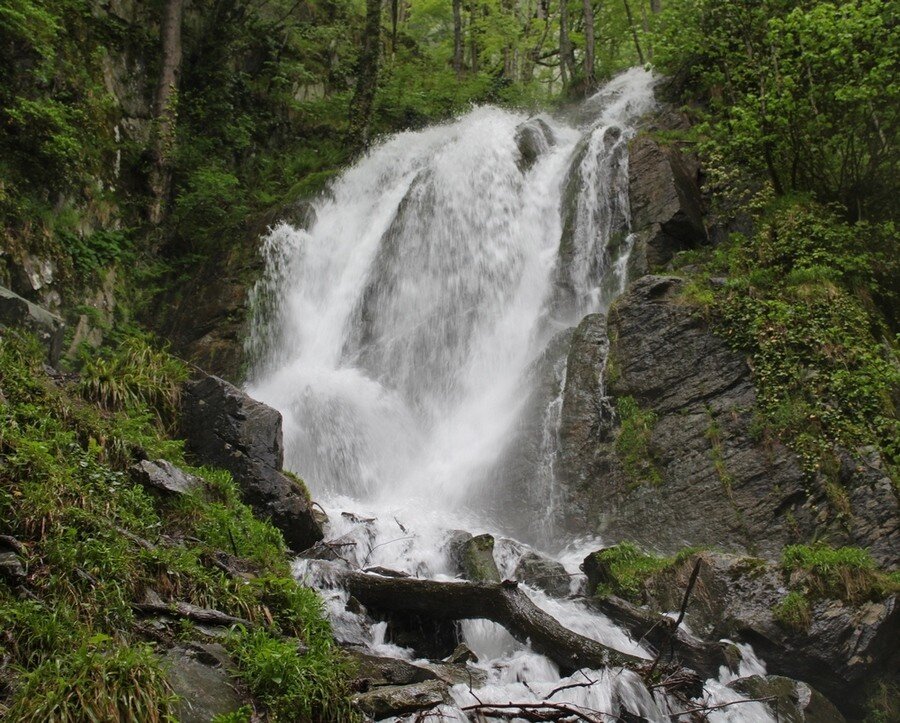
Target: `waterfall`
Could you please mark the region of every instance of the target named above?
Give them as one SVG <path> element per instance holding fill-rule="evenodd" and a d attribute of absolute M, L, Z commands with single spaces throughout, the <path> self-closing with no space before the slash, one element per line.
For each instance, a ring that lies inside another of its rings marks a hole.
<path fill-rule="evenodd" d="M 247 391 L 283 412 L 287 468 L 301 475 L 329 515 L 328 537 L 344 540 L 347 560 L 357 567 L 381 565 L 419 576 L 452 575 L 446 552 L 448 530 L 515 534 L 525 542 L 557 551 L 578 586 L 578 563 L 598 542 L 554 539 L 560 495 L 554 470 L 569 331 L 587 313 L 602 311 L 623 290 L 629 249 L 627 145 L 638 119 L 654 108 L 652 74 L 635 68 L 617 77 L 566 119 L 480 106 L 448 123 L 387 137 L 344 173 L 313 204 L 306 226 L 277 225 L 264 240 L 266 273 L 251 297 L 255 313 L 247 350 L 254 362 Z M 462 632 L 489 672 L 482 699 L 528 700 L 559 685 L 560 674 L 549 660 L 526 649 L 494 624 L 469 620 Z M 300 561 L 296 573 L 323 590 L 338 637 L 379 652 L 408 657 L 411 653 L 384 642 L 384 629 L 345 609 L 346 598 L 315 561 Z M 609 710 L 613 699 L 654 720 L 667 709 L 663 697 L 647 692 L 636 676 L 604 674 L 610 678 L 590 690 L 573 688 L 570 697 L 599 710 Z M 536 603 L 577 631 L 637 656 L 645 649 L 604 618 L 578 605 L 529 589 Z M 508 575 L 527 546 L 499 536 L 495 554 Z M 471 701 L 469 692 L 453 689 L 459 706 Z M 448 720 L 465 720 L 461 713 L 447 709 Z"/>
<path fill-rule="evenodd" d="M 315 205 L 308 229 L 277 225 L 265 240 L 267 276 L 254 292 L 257 309 L 249 347 L 256 364 L 248 391 L 283 412 L 288 466 L 307 479 L 317 499 L 338 493 L 371 500 L 406 500 L 438 509 L 463 510 L 489 481 L 486 477 L 517 423 L 527 391 L 527 372 L 555 332 L 609 301 L 610 277 L 625 271 L 613 261 L 627 252 L 627 142 L 634 120 L 653 107 L 652 75 L 635 69 L 616 79 L 587 103 L 581 125 L 540 118 L 542 148 L 530 168 L 524 168 L 519 142 L 529 118 L 522 114 L 489 107 L 478 108 L 451 123 L 389 137 L 343 175 Z"/>

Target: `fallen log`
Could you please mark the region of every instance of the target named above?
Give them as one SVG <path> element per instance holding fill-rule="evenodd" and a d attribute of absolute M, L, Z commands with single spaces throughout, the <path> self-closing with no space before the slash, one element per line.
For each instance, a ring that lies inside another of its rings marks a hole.
<path fill-rule="evenodd" d="M 189 603 L 179 601 L 171 603 L 159 603 L 155 602 L 133 603 L 131 609 L 140 614 L 152 614 L 183 618 L 202 624 L 221 626 L 241 625 L 252 628 L 252 623 L 244 618 L 235 617 L 214 609 L 202 608 Z"/>
<path fill-rule="evenodd" d="M 581 668 L 628 667 L 634 669 L 649 664 L 648 660 L 620 652 L 565 628 L 554 618 L 537 607 L 515 582 L 506 581 L 502 583 L 447 582 L 410 578 L 395 578 L 357 572 L 338 572 L 339 581 L 346 590 L 366 606 L 385 612 L 417 613 L 440 619 L 487 619 L 504 626 L 514 637 L 555 662 L 566 675 Z"/>
<path fill-rule="evenodd" d="M 731 662 L 728 655 L 728 646 L 722 643 L 709 643 L 689 634 L 672 619 L 634 605 L 614 596 L 604 598 L 593 598 L 588 603 L 589 607 L 602 613 L 619 625 L 627 629 L 635 640 L 645 642 L 655 650 L 669 653 L 668 662 L 678 662 L 700 674 L 702 678 L 718 677 L 719 667 L 731 668 Z"/>

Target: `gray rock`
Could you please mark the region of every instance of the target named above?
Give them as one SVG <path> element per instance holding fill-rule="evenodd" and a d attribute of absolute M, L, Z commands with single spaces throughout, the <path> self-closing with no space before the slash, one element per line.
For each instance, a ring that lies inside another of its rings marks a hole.
<path fill-rule="evenodd" d="M 357 663 L 357 672 L 354 679 L 360 683 L 367 689 L 377 686 L 393 685 L 399 686 L 439 679 L 437 675 L 432 671 L 424 667 L 396 658 L 377 656 L 358 650 L 348 650 L 349 655 Z"/>
<path fill-rule="evenodd" d="M 21 559 L 17 553 L 0 549 L 0 577 L 13 586 L 21 584 L 25 582 L 27 578 L 27 574 Z"/>
<path fill-rule="evenodd" d="M 131 467 L 130 472 L 133 479 L 140 484 L 171 494 L 187 494 L 203 487 L 203 482 L 200 478 L 187 473 L 165 460 L 143 460 Z"/>
<path fill-rule="evenodd" d="M 845 718 L 827 698 L 806 683 L 779 676 L 753 676 L 733 681 L 728 687 L 749 698 L 775 698 L 766 705 L 777 714 L 777 720 L 786 723 L 844 723 Z"/>
<path fill-rule="evenodd" d="M 283 462 L 282 420 L 278 411 L 253 399 L 226 381 L 214 376 L 208 375 L 185 385 L 182 397 L 182 427 L 189 451 L 205 463 L 223 467 L 231 472 L 241 489 L 244 500 L 260 515 L 269 518 L 282 532 L 289 547 L 299 553 L 323 538 L 323 532 L 314 514 L 307 491 L 281 471 Z"/>
<path fill-rule="evenodd" d="M 570 578 L 563 565 L 556 561 L 532 551 L 524 554 L 517 564 L 514 575 L 516 579 L 544 591 L 549 595 L 560 598 L 568 596 L 570 591 Z"/>
<path fill-rule="evenodd" d="M 639 135 L 629 143 L 629 196 L 632 219 L 631 227 L 637 238 L 631 261 L 635 276 L 668 263 L 677 251 L 705 243 L 707 238 L 702 211 L 702 200 L 697 179 L 698 167 L 695 160 L 684 155 L 674 147 L 662 145 L 650 135 Z"/>
<path fill-rule="evenodd" d="M 221 645 L 216 644 L 179 645 L 169 650 L 165 657 L 168 663 L 167 678 L 175 693 L 181 698 L 177 705 L 177 718 L 183 723 L 208 723 L 213 717 L 237 711 L 245 702 L 232 685 L 228 671 L 231 666 L 230 658 Z"/>
<path fill-rule="evenodd" d="M 65 325 L 60 317 L 37 305 L 32 303 L 4 287 L 0 287 L 0 327 L 21 328 L 29 331 L 35 334 L 47 350 L 47 360 L 50 365 L 55 367 L 58 363 L 62 348 Z"/>
<path fill-rule="evenodd" d="M 500 582 L 501 578 L 493 556 L 494 538 L 488 534 L 484 534 L 473 537 L 467 533 L 457 533 L 448 544 L 451 560 L 455 565 L 458 573 L 467 580 L 481 582 Z"/>
<path fill-rule="evenodd" d="M 430 680 L 424 682 L 399 686 L 392 685 L 376 687 L 367 692 L 354 695 L 353 700 L 357 707 L 377 721 L 388 717 L 426 710 L 450 701 L 447 684 L 439 680 Z"/>
<path fill-rule="evenodd" d="M 538 118 L 532 118 L 518 126 L 515 136 L 515 140 L 519 153 L 518 167 L 524 173 L 531 169 L 541 155 L 555 145 L 555 139 L 552 131 L 546 122 Z"/>
<path fill-rule="evenodd" d="M 610 347 L 606 368 L 606 388 L 600 375 L 604 354 L 601 320 L 587 317 L 574 337 L 570 352 L 561 426 L 560 478 L 567 488 L 570 513 L 611 543 L 627 539 L 670 554 L 687 545 L 703 546 L 776 558 L 784 545 L 802 540 L 825 539 L 833 545 L 850 544 L 869 548 L 876 562 L 891 570 L 900 562 L 900 512 L 897 496 L 876 453 L 861 460 L 846 454 L 839 481 L 848 493 L 852 514 L 845 520 L 830 511 L 825 484 L 809 484 L 797 456 L 775 439 L 760 438 L 755 411 L 758 401 L 747 361 L 709 328 L 703 317 L 679 296 L 685 281 L 675 277 L 647 276 L 635 282 L 609 312 L 607 323 Z M 615 448 L 617 422 L 608 413 L 616 398 L 629 396 L 654 419 L 644 456 L 652 461 L 662 482 L 658 486 L 629 477 Z"/>

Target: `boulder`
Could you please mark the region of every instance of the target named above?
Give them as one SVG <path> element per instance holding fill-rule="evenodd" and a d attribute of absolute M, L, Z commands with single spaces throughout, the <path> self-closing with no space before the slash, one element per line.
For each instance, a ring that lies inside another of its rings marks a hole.
<path fill-rule="evenodd" d="M 896 674 L 897 650 L 896 643 L 900 636 L 900 604 L 896 595 L 856 604 L 834 599 L 811 599 L 808 626 L 793 626 L 778 620 L 778 607 L 790 591 L 791 583 L 779 566 L 760 559 L 704 551 L 651 577 L 644 586 L 644 598 L 652 609 L 662 612 L 678 609 L 697 556 L 702 560 L 701 570 L 687 609 L 686 622 L 695 634 L 710 642 L 724 638 L 751 644 L 773 674 L 804 681 L 825 693 L 831 701 L 847 714 L 859 713 L 866 683 Z"/>
<path fill-rule="evenodd" d="M 232 667 L 230 658 L 222 645 L 213 643 L 180 645 L 174 647 L 167 652 L 165 659 L 168 663 L 167 678 L 174 691 L 180 698 L 177 704 L 177 719 L 183 723 L 207 723 L 216 716 L 232 713 L 241 708 L 246 702 L 233 686 L 228 670 Z"/>
<path fill-rule="evenodd" d="M 357 665 L 357 671 L 354 679 L 363 690 L 368 690 L 374 687 L 387 685 L 400 686 L 423 682 L 431 680 L 437 680 L 438 676 L 433 671 L 398 658 L 377 656 L 358 650 L 351 649 L 347 651 Z"/>
<path fill-rule="evenodd" d="M 683 298 L 684 280 L 669 276 L 646 276 L 634 282 L 608 313 L 609 351 L 603 378 L 602 321 L 587 317 L 573 339 L 560 426 L 561 446 L 559 477 L 569 495 L 569 513 L 611 544 L 625 539 L 668 554 L 693 545 L 776 558 L 785 544 L 820 538 L 834 545 L 853 545 L 869 548 L 875 561 L 889 569 L 897 567 L 899 510 L 897 497 L 877 456 L 845 463 L 842 484 L 851 502 L 851 514 L 843 517 L 830 510 L 825 482 L 809 483 L 798 457 L 776 439 L 759 434 L 756 393 L 747 360 L 713 332 L 703 315 Z M 644 449 L 635 452 L 656 470 L 653 480 L 637 478 L 616 444 L 620 423 L 610 412 L 624 396 L 630 398 L 648 421 Z"/>
<path fill-rule="evenodd" d="M 133 479 L 140 484 L 170 494 L 187 494 L 203 487 L 203 482 L 200 478 L 187 473 L 165 460 L 143 460 L 133 465 L 129 470 Z"/>
<path fill-rule="evenodd" d="M 58 316 L 37 305 L 32 303 L 6 288 L 0 286 L 0 327 L 21 328 L 34 333 L 47 350 L 47 361 L 50 365 L 55 367 L 58 363 L 62 348 L 65 326 L 63 320 Z"/>
<path fill-rule="evenodd" d="M 517 564 L 514 574 L 515 579 L 542 590 L 549 595 L 560 598 L 568 596 L 570 591 L 570 577 L 561 563 L 532 551 L 522 556 Z"/>
<path fill-rule="evenodd" d="M 357 707 L 376 721 L 386 718 L 430 709 L 450 701 L 447 684 L 438 680 L 431 680 L 407 685 L 393 685 L 376 687 L 369 691 L 354 695 L 353 700 Z"/>
<path fill-rule="evenodd" d="M 473 537 L 469 533 L 457 532 L 453 536 L 448 544 L 449 557 L 455 567 L 458 574 L 467 580 L 475 582 L 500 582 L 501 578 L 493 556 L 494 538 L 489 534 L 484 534 Z"/>
<path fill-rule="evenodd" d="M 674 146 L 663 145 L 651 135 L 641 133 L 629 143 L 629 199 L 631 211 L 631 230 L 636 236 L 631 261 L 633 278 L 669 262 L 676 252 L 708 241 L 703 219 L 702 200 L 697 179 L 699 167 L 694 159 L 684 155 Z"/>
<path fill-rule="evenodd" d="M 253 399 L 231 384 L 216 376 L 206 375 L 199 379 L 186 383 L 182 395 L 182 429 L 188 451 L 205 463 L 221 467 L 230 471 L 241 489 L 243 498 L 260 516 L 266 517 L 281 530 L 288 546 L 299 553 L 323 538 L 323 532 L 315 515 L 307 492 L 301 483 L 282 472 L 283 454 L 282 421 L 279 411 Z"/>
<path fill-rule="evenodd" d="M 774 698 L 767 705 L 775 713 L 778 721 L 785 723 L 844 723 L 846 719 L 828 699 L 806 683 L 779 676 L 762 676 L 758 675 L 739 679 L 730 683 L 728 687 L 749 698 Z"/>
<path fill-rule="evenodd" d="M 533 167 L 539 157 L 555 144 L 555 139 L 552 130 L 546 122 L 539 118 L 532 118 L 518 126 L 515 136 L 515 140 L 519 153 L 517 164 L 520 170 L 525 173 Z"/>

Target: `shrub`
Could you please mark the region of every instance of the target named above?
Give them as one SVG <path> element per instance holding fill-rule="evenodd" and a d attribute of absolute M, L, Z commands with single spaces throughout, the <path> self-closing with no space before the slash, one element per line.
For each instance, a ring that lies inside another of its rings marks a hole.
<path fill-rule="evenodd" d="M 663 480 L 659 470 L 654 462 L 650 446 L 653 428 L 656 422 L 655 412 L 641 409 L 633 397 L 625 396 L 616 399 L 616 410 L 620 424 L 615 446 L 617 454 L 627 475 L 635 485 L 644 483 L 661 484 Z"/>

